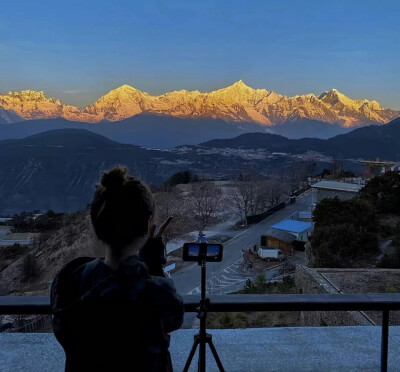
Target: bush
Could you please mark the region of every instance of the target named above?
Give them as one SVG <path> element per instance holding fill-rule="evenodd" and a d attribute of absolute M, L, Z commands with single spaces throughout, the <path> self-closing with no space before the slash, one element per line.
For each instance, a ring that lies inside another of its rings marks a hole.
<path fill-rule="evenodd" d="M 400 216 L 400 174 L 393 172 L 388 172 L 383 175 L 370 180 L 359 193 L 359 198 L 366 201 L 372 205 L 376 212 L 381 213 L 392 213 Z"/>
<path fill-rule="evenodd" d="M 19 257 L 26 252 L 26 246 L 23 246 L 17 243 L 16 243 L 11 246 L 9 246 L 1 247 L 0 252 L 0 260 L 15 260 Z"/>
<path fill-rule="evenodd" d="M 387 248 L 385 253 L 384 254 L 381 258 L 378 264 L 378 267 L 385 268 L 400 268 L 400 237 L 395 237 L 397 238 L 394 238 L 391 245 Z"/>
<path fill-rule="evenodd" d="M 57 214 L 50 210 L 47 213 L 41 216 L 36 219 L 33 219 L 34 212 L 23 212 L 18 215 L 14 215 L 12 223 L 14 227 L 13 232 L 38 232 L 51 231 L 56 230 L 62 227 L 63 223 L 63 214 Z"/>
<path fill-rule="evenodd" d="M 208 328 L 237 328 L 283 326 L 294 326 L 300 323 L 300 312 L 229 312 L 225 313 L 210 313 L 208 319 Z M 294 278 L 290 277 L 284 277 L 283 281 L 279 283 L 268 283 L 266 280 L 264 275 L 259 275 L 254 281 L 248 280 L 245 287 L 241 290 L 234 293 L 253 293 L 258 294 L 289 293 L 295 293 L 295 285 Z"/>
<path fill-rule="evenodd" d="M 398 293 L 400 292 L 400 288 L 398 287 L 392 286 L 387 287 L 385 289 L 385 293 Z"/>
<path fill-rule="evenodd" d="M 26 281 L 36 276 L 37 275 L 38 267 L 36 260 L 36 259 L 33 254 L 29 253 L 24 257 L 23 262 L 23 279 Z"/>
<path fill-rule="evenodd" d="M 168 187 L 172 187 L 177 185 L 178 184 L 187 184 L 191 182 L 197 182 L 199 179 L 197 175 L 193 175 L 190 171 L 182 171 L 176 173 L 169 177 L 167 181 L 165 181 L 164 186 L 168 188 Z"/>
<path fill-rule="evenodd" d="M 266 280 L 264 275 L 258 275 L 254 281 L 247 279 L 245 287 L 234 293 L 241 294 L 270 294 L 277 293 L 275 294 L 293 293 L 293 288 L 294 290 L 295 284 L 293 277 L 287 276 L 283 277 L 283 281 L 278 283 L 270 283 Z"/>
<path fill-rule="evenodd" d="M 354 224 L 365 227 L 369 231 L 376 231 L 377 227 L 376 218 L 374 211 L 366 201 L 354 199 L 346 200 L 341 200 L 336 197 L 334 198 L 326 198 L 319 202 L 313 212 L 313 219 L 315 223 L 315 228 L 323 227 L 338 224 Z"/>
<path fill-rule="evenodd" d="M 368 231 L 364 228 L 353 224 L 336 224 L 336 225 L 320 227 L 314 231 L 311 240 L 311 247 L 312 253 L 315 259 L 314 264 L 315 267 L 348 267 L 357 266 L 358 262 L 367 256 L 378 252 L 378 241 L 376 236 Z"/>
<path fill-rule="evenodd" d="M 337 198 L 331 199 L 323 199 L 317 206 L 313 213 L 315 223 L 313 235 L 310 240 L 310 246 L 311 254 L 314 258 L 313 266 L 318 267 L 348 267 L 359 266 L 359 261 L 369 256 L 378 252 L 378 240 L 375 234 L 377 227 L 376 217 L 373 209 L 363 200 L 354 199 L 341 201 Z"/>

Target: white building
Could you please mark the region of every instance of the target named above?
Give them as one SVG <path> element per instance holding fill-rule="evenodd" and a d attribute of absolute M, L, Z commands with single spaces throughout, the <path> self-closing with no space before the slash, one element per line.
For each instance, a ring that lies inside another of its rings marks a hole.
<path fill-rule="evenodd" d="M 324 198 L 332 198 L 337 197 L 342 200 L 352 199 L 359 191 L 364 185 L 335 181 L 328 181 L 324 180 L 311 185 L 312 193 L 312 202 L 314 206 Z"/>

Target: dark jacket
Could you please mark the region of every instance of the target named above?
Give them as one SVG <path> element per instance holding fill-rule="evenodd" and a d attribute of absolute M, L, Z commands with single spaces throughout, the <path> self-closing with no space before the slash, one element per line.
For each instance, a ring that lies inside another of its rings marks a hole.
<path fill-rule="evenodd" d="M 151 275 L 163 275 L 162 266 L 165 262 L 164 253 L 164 246 L 160 238 L 151 238 L 138 256 L 132 256 L 121 263 L 119 269 L 114 271 L 104 264 L 102 259 L 86 257 L 78 258 L 67 264 L 54 279 L 51 290 L 51 303 L 53 315 L 53 328 L 55 336 L 64 349 L 66 356 L 65 372 L 86 371 L 116 371 L 173 371 L 168 349 L 170 340 L 168 333 L 181 327 L 184 311 L 182 298 L 177 294 L 171 280 L 164 277 Z"/>

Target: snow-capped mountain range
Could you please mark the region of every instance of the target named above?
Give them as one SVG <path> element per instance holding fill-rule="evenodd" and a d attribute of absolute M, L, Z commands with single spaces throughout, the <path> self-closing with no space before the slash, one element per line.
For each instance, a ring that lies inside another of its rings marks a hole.
<path fill-rule="evenodd" d="M 346 128 L 379 123 L 386 123 L 400 116 L 400 111 L 384 108 L 376 101 L 352 99 L 334 89 L 325 92 L 318 96 L 311 94 L 289 97 L 263 89 L 252 89 L 241 80 L 228 87 L 207 93 L 183 90 L 166 93 L 158 96 L 154 96 L 127 85 L 115 89 L 100 98 L 93 104 L 82 109 L 66 104 L 55 98 L 49 98 L 42 92 L 27 90 L 0 95 L 0 122 L 11 123 L 23 120 L 61 117 L 73 121 L 96 123 L 102 121 L 117 121 L 143 113 L 161 114 L 184 118 L 209 118 L 222 119 L 229 122 L 254 122 L 265 125 L 271 126 L 301 119 L 310 119 L 338 125 Z"/>

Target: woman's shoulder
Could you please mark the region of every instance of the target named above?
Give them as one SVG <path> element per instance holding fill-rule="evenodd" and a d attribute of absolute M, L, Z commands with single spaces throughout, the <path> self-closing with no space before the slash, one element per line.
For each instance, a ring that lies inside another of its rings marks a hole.
<path fill-rule="evenodd" d="M 92 266 L 96 261 L 97 263 L 98 259 L 94 257 L 79 257 L 70 261 L 63 266 L 55 276 L 55 280 L 60 280 L 65 278 L 87 265 Z"/>
<path fill-rule="evenodd" d="M 55 307 L 62 307 L 76 300 L 77 297 L 79 296 L 77 292 L 78 282 L 77 278 L 79 273 L 88 265 L 94 265 L 92 264 L 98 260 L 93 257 L 81 257 L 74 259 L 63 266 L 53 279 L 51 289 L 51 295 L 50 295 L 53 311 Z"/>
<path fill-rule="evenodd" d="M 151 276 L 148 280 L 148 284 L 145 291 L 145 297 L 151 302 L 166 304 L 174 304 L 174 305 L 183 303 L 183 299 L 177 292 L 172 280 L 168 278 L 166 278 L 155 276 Z"/>

